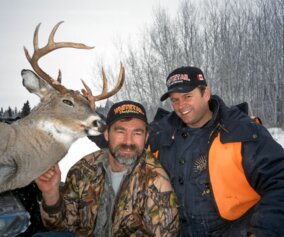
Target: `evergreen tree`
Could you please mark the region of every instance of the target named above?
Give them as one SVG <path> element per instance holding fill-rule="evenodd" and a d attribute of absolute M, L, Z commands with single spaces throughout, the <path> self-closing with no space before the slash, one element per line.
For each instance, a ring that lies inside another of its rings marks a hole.
<path fill-rule="evenodd" d="M 8 115 L 8 118 L 12 118 L 13 116 L 13 112 L 10 106 L 9 106 L 7 111 Z"/>
<path fill-rule="evenodd" d="M 24 103 L 21 114 L 21 117 L 25 117 L 26 116 L 30 113 L 31 110 L 28 99 L 26 103 Z"/>
<path fill-rule="evenodd" d="M 18 117 L 18 112 L 17 107 L 15 107 L 14 112 L 14 117 Z"/>

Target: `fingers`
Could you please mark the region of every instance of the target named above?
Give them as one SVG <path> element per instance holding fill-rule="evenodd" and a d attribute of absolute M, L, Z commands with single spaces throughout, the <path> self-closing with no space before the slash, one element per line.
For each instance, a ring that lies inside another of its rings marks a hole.
<path fill-rule="evenodd" d="M 47 182 L 51 180 L 54 176 L 62 174 L 61 173 L 61 172 L 58 164 L 56 164 L 47 171 L 41 175 L 38 179 L 38 180 Z"/>
<path fill-rule="evenodd" d="M 61 172 L 58 164 L 56 164 L 50 169 L 53 169 L 54 172 L 62 174 L 61 173 Z"/>

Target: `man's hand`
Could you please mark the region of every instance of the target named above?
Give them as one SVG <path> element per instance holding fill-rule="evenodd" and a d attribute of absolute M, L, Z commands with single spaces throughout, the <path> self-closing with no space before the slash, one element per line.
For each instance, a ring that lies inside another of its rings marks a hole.
<path fill-rule="evenodd" d="M 61 172 L 58 163 L 51 168 L 35 180 L 36 183 L 38 187 L 41 191 L 42 192 L 42 196 L 47 206 L 48 205 L 52 205 L 56 204 L 59 199 L 60 196 L 59 191 L 59 187 L 61 179 Z"/>

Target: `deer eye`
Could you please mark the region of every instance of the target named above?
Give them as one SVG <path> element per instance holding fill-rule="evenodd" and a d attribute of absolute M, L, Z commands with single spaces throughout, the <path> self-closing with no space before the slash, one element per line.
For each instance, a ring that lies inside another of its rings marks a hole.
<path fill-rule="evenodd" d="M 64 103 L 70 106 L 73 106 L 73 102 L 69 100 L 65 100 L 64 98 L 63 103 Z"/>

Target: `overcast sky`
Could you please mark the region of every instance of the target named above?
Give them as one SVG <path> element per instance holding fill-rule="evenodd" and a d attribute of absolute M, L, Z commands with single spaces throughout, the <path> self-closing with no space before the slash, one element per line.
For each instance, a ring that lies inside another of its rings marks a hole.
<path fill-rule="evenodd" d="M 60 49 L 44 57 L 39 63 L 44 70 L 54 78 L 56 78 L 58 69 L 61 69 L 63 76 L 63 84 L 70 89 L 81 89 L 82 87 L 80 80 L 82 78 L 89 83 L 93 76 L 93 70 L 96 64 L 96 60 L 104 59 L 104 64 L 111 63 L 115 54 L 114 41 L 119 38 L 124 41 L 134 40 L 143 27 L 152 22 L 154 9 L 159 6 L 166 8 L 173 13 L 178 7 L 179 0 L 80 0 L 82 1 L 73 0 L 1 0 L 0 17 L 0 24 L 1 36 L 0 53 L 1 57 L 0 66 L 1 77 L 0 84 L 0 108 L 8 109 L 8 107 L 21 109 L 25 101 L 29 100 L 32 106 L 36 105 L 39 101 L 38 97 L 30 93 L 22 86 L 21 69 L 32 69 L 24 55 L 23 46 L 25 46 L 32 55 L 33 51 L 33 35 L 36 25 L 41 22 L 39 33 L 39 43 L 40 47 L 44 46 L 47 42 L 48 36 L 55 24 L 60 21 L 65 21 L 60 26 L 55 37 L 55 41 L 66 41 L 81 42 L 96 48 L 92 50 Z M 100 79 L 100 75 L 98 75 L 97 80 Z M 119 58 L 117 60 L 119 64 Z"/>

